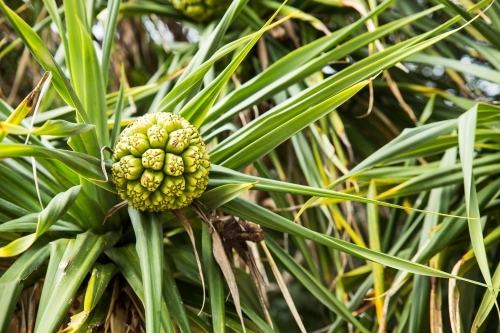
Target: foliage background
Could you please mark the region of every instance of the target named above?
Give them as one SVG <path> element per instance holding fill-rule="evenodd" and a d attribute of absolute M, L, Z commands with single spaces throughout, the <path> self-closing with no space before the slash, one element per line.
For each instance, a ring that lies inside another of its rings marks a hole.
<path fill-rule="evenodd" d="M 150 324 L 166 331 L 243 332 L 234 295 L 212 256 L 210 228 L 187 210 L 204 274 L 203 284 L 189 233 L 171 212 L 159 217 L 162 268 L 142 266 L 150 253 L 140 246 L 139 225 L 150 226 L 156 218 L 120 210 L 102 225 L 106 213 L 119 202 L 111 183 L 97 185 L 101 157 L 96 148 L 115 142 L 117 123 L 124 127 L 137 116 L 158 109 L 180 112 L 197 125 L 210 148 L 213 162 L 209 194 L 201 199 L 205 206 L 261 225 L 266 235 L 263 244 L 248 246 L 264 279 L 269 318 L 261 306 L 248 269 L 237 251 L 230 254 L 247 331 L 334 332 L 423 332 L 498 331 L 498 313 L 494 310 L 496 293 L 483 285 L 500 286 L 498 207 L 499 134 L 497 102 L 500 95 L 500 3 L 493 1 L 418 1 L 332 0 L 288 1 L 285 7 L 273 0 L 234 1 L 227 15 L 206 23 L 193 22 L 164 0 L 74 2 L 69 1 L 2 1 L 0 21 L 0 138 L 0 167 L 0 305 L 0 329 L 5 332 L 54 331 L 68 327 L 69 317 L 82 327 L 69 326 L 68 331 L 88 331 L 93 323 L 102 323 L 98 331 L 152 330 Z M 40 102 L 35 118 L 26 99 L 48 69 L 41 47 L 28 47 L 33 29 L 70 82 L 56 91 L 57 77 Z M 29 128 L 57 119 L 69 122 L 30 135 L 30 146 L 42 147 L 34 152 L 22 147 Z M 239 38 L 258 32 L 279 8 L 275 21 L 293 13 L 292 17 L 252 40 Z M 21 251 L 13 251 L 9 244 L 32 234 L 35 240 Z M 47 159 L 43 147 L 57 152 L 73 150 L 87 155 L 58 155 Z M 213 66 L 201 67 L 218 49 L 224 53 Z M 147 279 L 160 285 L 162 293 L 146 292 Z M 8 6 L 29 26 L 15 26 L 17 16 L 6 16 Z M 37 194 L 30 156 L 37 157 Z M 68 104 L 72 88 L 83 106 Z M 66 271 L 70 276 L 57 287 L 52 284 Z M 78 157 L 90 164 L 78 166 L 67 160 Z M 83 123 L 96 126 L 96 141 L 92 136 Z M 60 271 L 61 264 L 74 262 L 74 270 Z M 59 33 L 60 26 L 67 30 L 67 45 Z M 71 30 L 78 20 L 86 29 Z M 470 280 L 456 282 L 448 273 Z M 162 313 L 151 324 L 151 313 Z M 87 32 L 75 40 L 75 30 Z M 25 113 L 16 121 L 8 116 Z M 95 82 L 101 75 L 103 90 Z M 271 255 L 280 271 L 273 269 Z M 194 85 L 185 78 L 196 78 Z"/>

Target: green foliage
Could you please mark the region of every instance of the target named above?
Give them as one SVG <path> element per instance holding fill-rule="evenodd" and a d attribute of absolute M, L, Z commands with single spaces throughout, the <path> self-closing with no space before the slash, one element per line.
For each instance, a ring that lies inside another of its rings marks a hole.
<path fill-rule="evenodd" d="M 0 332 L 21 332 L 25 321 L 36 332 L 145 331 L 152 332 L 271 332 L 275 331 L 368 332 L 488 332 L 499 323 L 496 300 L 500 285 L 499 143 L 500 9 L 498 2 L 432 0 L 426 3 L 407 0 L 363 1 L 290 0 L 285 3 L 273 0 L 195 1 L 79 1 L 75 0 L 31 2 L 0 0 L 0 27 L 5 36 L 0 42 L 0 302 Z"/>

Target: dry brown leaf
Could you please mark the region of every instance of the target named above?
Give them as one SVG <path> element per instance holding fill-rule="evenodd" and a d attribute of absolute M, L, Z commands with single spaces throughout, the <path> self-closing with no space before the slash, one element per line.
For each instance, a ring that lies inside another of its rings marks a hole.
<path fill-rule="evenodd" d="M 197 264 L 202 285 L 203 295 L 203 299 L 202 306 L 198 314 L 199 315 L 202 311 L 204 307 L 206 297 L 204 280 L 201 263 L 196 248 L 195 240 L 193 231 L 188 219 L 183 211 L 179 209 L 173 211 L 174 215 L 176 216 L 186 230 L 192 244 Z"/>
<path fill-rule="evenodd" d="M 239 294 L 238 289 L 232 267 L 230 262 L 226 255 L 223 243 L 217 231 L 215 229 L 212 233 L 213 249 L 213 255 L 221 270 L 227 283 L 235 305 L 236 310 L 241 322 L 244 332 L 246 332 L 240 302 Z"/>
<path fill-rule="evenodd" d="M 119 333 L 124 332 L 126 327 L 127 313 L 125 306 L 125 304 L 121 304 L 121 302 L 116 305 L 110 319 L 110 332 L 113 333 Z"/>
<path fill-rule="evenodd" d="M 389 87 L 391 91 L 401 106 L 415 124 L 418 124 L 418 120 L 413 112 L 411 108 L 404 100 L 398 87 L 396 83 L 392 78 L 387 70 L 383 71 L 384 76 L 387 81 Z"/>
<path fill-rule="evenodd" d="M 294 28 L 293 25 L 292 21 L 289 20 L 284 22 L 283 23 L 282 25 L 286 32 L 286 35 L 289 37 L 296 48 L 300 48 L 300 39 L 296 33 Z M 326 30 L 326 31 L 330 32 L 327 30 Z"/>
<path fill-rule="evenodd" d="M 114 280 L 112 294 L 108 311 L 105 321 L 104 330 L 105 333 L 109 331 L 111 323 L 111 318 L 114 312 L 114 308 L 116 301 L 118 298 L 120 290 L 119 285 L 119 281 L 116 277 Z"/>
<path fill-rule="evenodd" d="M 128 201 L 126 200 L 125 200 L 121 202 L 109 209 L 104 219 L 102 224 L 104 225 L 104 224 L 109 217 L 113 215 L 119 210 L 124 207 L 128 205 Z"/>
<path fill-rule="evenodd" d="M 361 2 L 357 1 L 349 0 L 343 0 L 341 1 L 344 6 L 351 7 L 357 11 L 364 17 L 368 16 L 368 13 L 366 9 Z M 376 30 L 375 24 L 374 24 L 373 20 L 369 19 L 366 23 L 366 27 L 369 32 L 372 32 Z M 381 42 L 377 39 L 374 43 L 377 49 L 380 52 L 384 51 L 385 49 Z M 400 63 L 398 63 L 394 66 L 400 69 L 406 73 L 410 72 L 409 71 L 405 66 Z"/>
<path fill-rule="evenodd" d="M 19 60 L 18 67 L 11 90 L 7 99 L 7 104 L 12 105 L 16 97 L 17 92 L 24 75 L 26 68 L 28 68 L 28 64 L 30 60 L 30 53 L 29 48 L 25 47 Z"/>
<path fill-rule="evenodd" d="M 261 70 L 264 71 L 268 68 L 269 62 L 268 55 L 266 47 L 265 40 L 262 36 L 258 41 L 257 46 L 258 56 L 261 67 Z"/>
<path fill-rule="evenodd" d="M 26 327 L 26 318 L 25 313 L 26 315 L 25 303 L 23 299 L 25 297 L 21 297 L 20 299 L 21 307 L 21 325 L 20 332 L 27 332 Z"/>
<path fill-rule="evenodd" d="M 32 289 L 32 293 L 31 291 L 30 296 L 28 307 L 28 316 L 27 320 L 28 320 L 27 326 L 28 332 L 33 332 L 34 330 L 36 320 L 36 316 L 41 295 L 41 292 L 43 284 L 41 282 L 37 282 L 33 285 Z"/>
<path fill-rule="evenodd" d="M 20 322 L 20 317 L 17 315 L 15 315 L 12 319 L 9 324 L 8 331 L 9 332 L 20 332 L 20 325 L 19 320 Z"/>
<path fill-rule="evenodd" d="M 461 333 L 460 322 L 459 306 L 460 296 L 458 290 L 456 287 L 457 281 L 456 279 L 450 279 L 448 286 L 448 294 L 449 312 L 451 328 L 453 333 Z M 452 269 L 451 274 L 458 275 L 460 269 L 463 263 L 463 258 L 457 262 Z"/>
<path fill-rule="evenodd" d="M 258 298 L 262 309 L 266 318 L 266 320 L 270 327 L 274 329 L 271 317 L 268 311 L 269 304 L 265 290 L 265 284 L 262 275 L 259 270 L 257 265 L 255 259 L 247 247 L 246 258 L 244 258 L 245 263 L 249 269 L 251 278 L 254 283 Z"/>
<path fill-rule="evenodd" d="M 214 218 L 210 224 L 213 226 L 214 232 L 218 232 L 225 253 L 228 260 L 233 257 L 233 249 L 235 250 L 239 260 L 248 267 L 249 273 L 255 288 L 259 301 L 267 322 L 272 329 L 273 325 L 268 309 L 269 305 L 266 293 L 264 280 L 256 261 L 255 257 L 258 257 L 258 250 L 254 244 L 263 241 L 264 233 L 259 224 L 237 219 L 231 215 L 225 217 L 223 213 L 219 212 L 213 214 Z M 252 253 L 249 245 L 253 245 L 256 254 Z"/>
<path fill-rule="evenodd" d="M 373 81 L 374 80 L 370 80 L 368 84 L 369 90 L 369 98 L 368 109 L 366 113 L 356 117 L 358 118 L 362 118 L 366 117 L 370 115 L 373 108 L 374 102 L 373 82 Z"/>
<path fill-rule="evenodd" d="M 301 332 L 305 333 L 307 332 L 302 322 L 286 285 L 281 274 L 264 241 L 263 240 L 260 244 L 264 251 L 268 260 L 268 262 L 271 268 L 285 299 L 286 302 L 295 320 L 299 327 Z"/>
<path fill-rule="evenodd" d="M 123 289 L 122 288 L 123 293 L 124 291 L 130 299 L 131 300 L 131 304 L 133 307 L 137 312 L 140 318 L 142 323 L 145 323 L 145 312 L 143 304 L 138 297 L 129 284 L 127 283 Z M 129 311 L 133 311 L 131 310 L 129 309 Z"/>
<path fill-rule="evenodd" d="M 442 333 L 443 331 L 442 315 L 441 304 L 440 305 L 441 299 L 440 295 L 437 295 L 438 290 L 436 289 L 438 288 L 437 284 L 439 283 L 439 279 L 431 276 L 431 296 L 430 305 L 431 333 Z"/>

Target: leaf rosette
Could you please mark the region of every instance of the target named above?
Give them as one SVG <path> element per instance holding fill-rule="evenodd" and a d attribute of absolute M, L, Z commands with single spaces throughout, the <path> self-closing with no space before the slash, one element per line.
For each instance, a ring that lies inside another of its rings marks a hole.
<path fill-rule="evenodd" d="M 157 112 L 144 115 L 139 118 L 122 132 L 115 145 L 115 150 L 113 156 L 112 177 L 115 182 L 119 195 L 137 210 L 155 212 L 182 208 L 188 205 L 195 199 L 201 196 L 207 187 L 210 168 L 210 159 L 204 143 L 195 127 L 179 115 L 165 112 Z"/>

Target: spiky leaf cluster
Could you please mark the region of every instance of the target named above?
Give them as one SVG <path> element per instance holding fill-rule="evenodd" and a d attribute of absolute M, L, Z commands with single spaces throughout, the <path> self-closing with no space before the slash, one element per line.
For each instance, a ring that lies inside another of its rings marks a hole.
<path fill-rule="evenodd" d="M 123 131 L 116 143 L 113 156 L 112 177 L 115 182 L 119 195 L 136 209 L 143 211 L 157 212 L 185 207 L 204 192 L 208 183 L 208 174 L 210 170 L 210 161 L 204 144 L 196 128 L 179 115 L 165 112 L 158 112 L 141 116 L 132 124 Z"/>
<path fill-rule="evenodd" d="M 171 0 L 175 8 L 180 11 L 186 16 L 198 22 L 204 22 L 209 20 L 215 17 L 220 15 L 225 12 L 231 2 L 230 0 Z"/>

